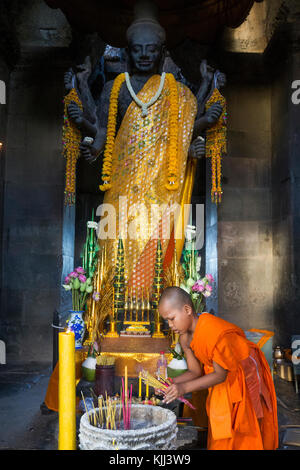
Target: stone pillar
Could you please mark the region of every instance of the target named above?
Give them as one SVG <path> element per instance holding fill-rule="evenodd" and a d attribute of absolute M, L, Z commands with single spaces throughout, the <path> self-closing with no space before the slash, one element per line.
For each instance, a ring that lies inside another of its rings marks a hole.
<path fill-rule="evenodd" d="M 4 193 L 5 167 L 6 141 L 7 119 L 8 94 L 9 90 L 9 80 L 10 72 L 8 66 L 4 60 L 0 59 L 0 80 L 4 82 L 5 86 L 5 103 L 0 103 L 0 140 L 1 144 L 0 149 L 0 246 L 2 245 L 3 233 L 3 215 Z M 0 279 L 0 285 L 1 285 L 3 273 L 1 268 Z M 0 249 L 0 260 L 2 265 L 2 252 Z"/>
<path fill-rule="evenodd" d="M 263 328 L 273 330 L 272 249 L 270 167 L 271 146 L 270 133 L 270 87 L 264 84 L 247 82 L 247 77 L 240 76 L 238 83 L 231 83 L 229 75 L 226 93 L 228 112 L 228 153 L 223 160 L 223 198 L 218 208 L 210 202 L 211 174 L 209 160 L 207 174 L 206 223 L 206 271 L 212 273 L 216 280 L 217 297 L 208 300 L 208 311 L 211 307 L 217 315 L 246 329 L 251 328 Z M 247 62 L 247 53 L 243 59 Z"/>
<path fill-rule="evenodd" d="M 272 89 L 272 196 L 273 240 L 274 315 L 276 333 L 276 342 L 290 347 L 291 334 L 299 334 L 300 328 L 300 187 L 300 160 L 299 156 L 300 142 L 299 124 L 300 120 L 300 104 L 292 103 L 292 82 L 300 79 L 300 21 L 294 22 L 280 28 L 274 35 L 273 42 L 269 45 L 268 56 L 272 65 L 272 73 L 274 77 Z"/>

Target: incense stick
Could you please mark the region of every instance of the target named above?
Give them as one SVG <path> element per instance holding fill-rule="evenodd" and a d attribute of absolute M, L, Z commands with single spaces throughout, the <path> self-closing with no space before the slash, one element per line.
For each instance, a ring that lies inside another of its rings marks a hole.
<path fill-rule="evenodd" d="M 172 384 L 168 379 L 164 379 L 162 380 L 166 382 L 166 384 L 161 381 L 150 375 L 148 371 L 142 371 L 142 379 L 144 383 L 148 383 L 150 386 L 159 391 L 163 391 L 164 395 L 169 386 L 173 385 Z M 182 396 L 178 397 L 178 400 L 182 402 L 194 410 L 196 409 L 189 401 Z"/>

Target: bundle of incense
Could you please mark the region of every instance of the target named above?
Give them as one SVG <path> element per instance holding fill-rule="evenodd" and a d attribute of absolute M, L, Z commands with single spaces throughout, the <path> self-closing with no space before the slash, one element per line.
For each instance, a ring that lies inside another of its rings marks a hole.
<path fill-rule="evenodd" d="M 106 400 L 102 396 L 98 397 L 98 411 L 95 407 L 92 401 L 92 406 L 93 410 L 88 410 L 84 396 L 82 390 L 81 393 L 85 408 L 87 416 L 88 416 L 89 422 L 92 426 L 104 428 L 109 429 L 116 429 L 116 425 L 115 420 L 117 405 L 117 400 L 112 399 L 106 395 Z"/>
<path fill-rule="evenodd" d="M 148 371 L 142 371 L 142 380 L 146 383 L 148 382 L 149 386 L 154 387 L 152 388 L 156 389 L 164 394 L 169 386 L 173 384 L 172 383 L 169 379 L 164 379 L 160 376 L 159 375 L 159 379 L 157 379 L 149 374 Z M 177 399 L 182 402 L 192 409 L 194 410 L 196 409 L 188 400 L 181 396 Z"/>
<path fill-rule="evenodd" d="M 130 428 L 131 404 L 132 404 L 132 385 L 131 383 L 130 394 L 129 393 L 124 384 L 124 379 L 122 376 L 122 392 L 121 390 L 122 401 L 123 417 L 124 429 L 129 430 Z"/>
<path fill-rule="evenodd" d="M 96 361 L 97 365 L 106 366 L 111 366 L 115 364 L 115 358 L 113 357 L 109 357 L 101 355 L 99 355 L 98 357 L 97 355 Z"/>

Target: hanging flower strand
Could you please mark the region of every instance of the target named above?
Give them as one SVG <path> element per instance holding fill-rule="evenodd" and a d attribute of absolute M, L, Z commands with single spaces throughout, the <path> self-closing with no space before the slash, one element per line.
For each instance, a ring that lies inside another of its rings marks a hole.
<path fill-rule="evenodd" d="M 118 100 L 120 89 L 125 79 L 125 74 L 123 73 L 116 77 L 111 91 L 110 98 L 108 120 L 107 131 L 106 144 L 104 154 L 104 158 L 102 170 L 102 178 L 103 184 L 99 185 L 100 190 L 105 191 L 111 188 L 110 180 L 111 178 L 112 163 L 112 159 L 115 141 L 116 128 L 118 105 Z"/>
<path fill-rule="evenodd" d="M 72 206 L 75 202 L 76 188 L 76 166 L 80 151 L 81 134 L 74 123 L 69 119 L 67 108 L 71 101 L 73 101 L 80 107 L 81 111 L 83 108 L 82 104 L 74 87 L 64 98 L 64 119 L 62 135 L 63 147 L 63 155 L 66 159 L 66 173 L 64 197 L 64 203 Z"/>
<path fill-rule="evenodd" d="M 214 103 L 219 101 L 223 109 L 221 116 L 214 126 L 206 131 L 206 157 L 211 157 L 212 184 L 211 189 L 211 201 L 217 204 L 221 202 L 223 192 L 221 186 L 221 165 L 222 155 L 227 152 L 226 138 L 227 124 L 227 119 L 226 100 L 216 87 L 212 95 L 206 104 L 206 110 Z"/>
<path fill-rule="evenodd" d="M 167 181 L 165 185 L 168 190 L 174 190 L 178 189 L 179 185 L 178 180 L 178 123 L 179 107 L 178 92 L 177 83 L 172 73 L 168 73 L 167 76 L 170 93 L 170 102 L 169 125 L 169 143 L 168 162 L 167 177 Z"/>

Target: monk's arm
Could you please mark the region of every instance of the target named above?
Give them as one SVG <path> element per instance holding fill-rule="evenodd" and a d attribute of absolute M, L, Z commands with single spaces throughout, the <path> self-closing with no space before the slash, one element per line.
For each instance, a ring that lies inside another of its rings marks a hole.
<path fill-rule="evenodd" d="M 164 402 L 168 404 L 180 396 L 185 394 L 210 388 L 225 381 L 227 376 L 228 371 L 223 368 L 219 365 L 213 361 L 214 371 L 208 374 L 183 383 L 178 384 L 174 384 L 168 388 L 165 394 Z"/>
<path fill-rule="evenodd" d="M 188 367 L 188 370 L 179 376 L 175 378 L 174 379 L 174 383 L 178 384 L 193 380 L 194 379 L 201 376 L 202 374 L 202 369 L 201 365 L 195 356 L 190 348 L 185 348 L 184 351 Z"/>

